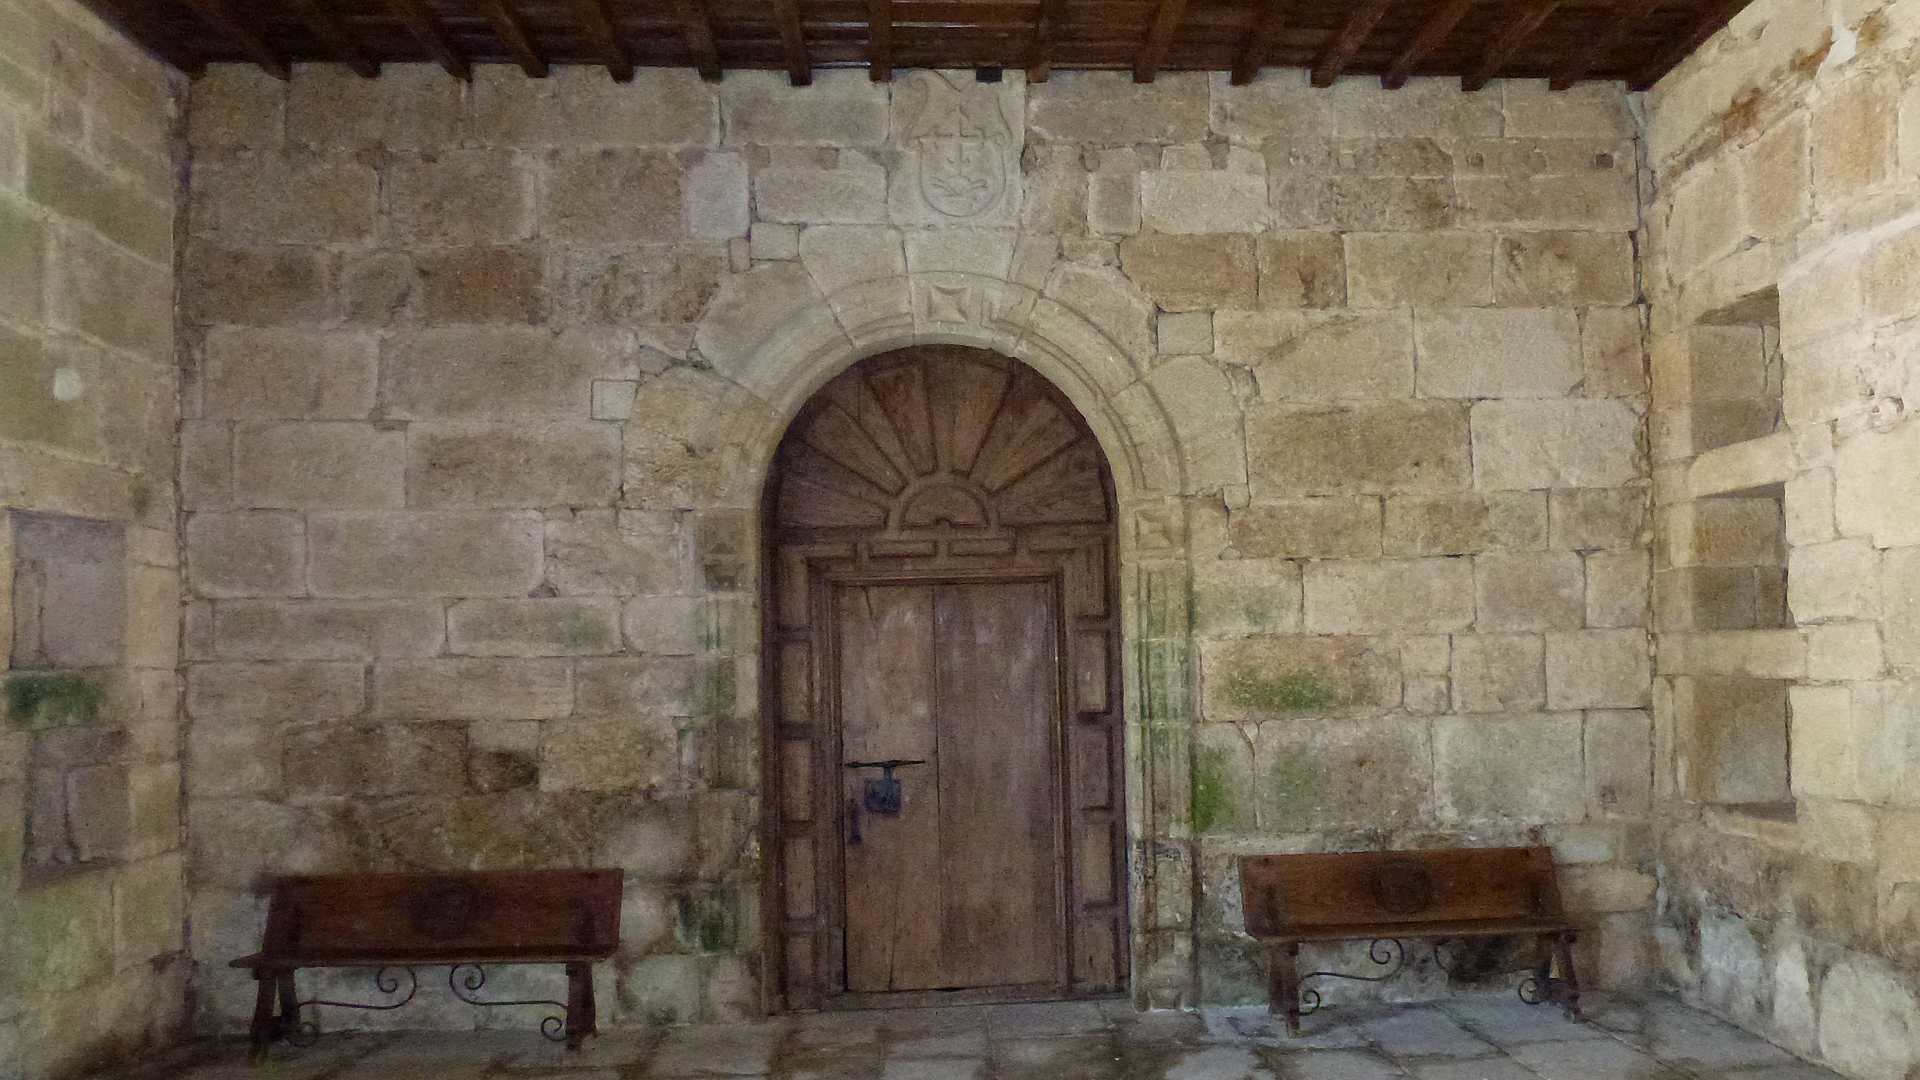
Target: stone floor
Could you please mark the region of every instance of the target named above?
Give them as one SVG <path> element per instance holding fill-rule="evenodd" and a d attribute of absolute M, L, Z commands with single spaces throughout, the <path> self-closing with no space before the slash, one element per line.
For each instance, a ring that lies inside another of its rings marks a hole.
<path fill-rule="evenodd" d="M 1135 1013 L 1119 1001 L 934 1008 L 801 1015 L 752 1024 L 609 1032 L 574 1054 L 525 1032 L 331 1035 L 304 1052 L 278 1048 L 260 1065 L 247 1065 L 243 1043 L 210 1043 L 184 1049 L 114 1080 L 465 1080 L 476 1077 L 565 1080 L 671 1080 L 763 1076 L 773 1080 L 1398 1080 L 1834 1080 L 1836 1074 L 1800 1061 L 1765 1041 L 1669 999 L 1590 999 L 1589 1023 L 1570 1023 L 1557 1012 L 1491 996 L 1458 998 L 1428 1005 L 1342 1006 L 1308 1017 L 1304 1038 L 1279 1038 L 1263 1009 L 1207 1010 L 1199 1014 Z"/>

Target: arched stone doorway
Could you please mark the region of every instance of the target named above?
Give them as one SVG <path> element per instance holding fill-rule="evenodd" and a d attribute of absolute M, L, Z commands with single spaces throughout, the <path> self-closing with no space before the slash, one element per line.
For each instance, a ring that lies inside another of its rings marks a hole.
<path fill-rule="evenodd" d="M 1119 991 L 1127 982 L 1129 931 L 1114 485 L 1094 436 L 1066 396 L 1026 365 L 983 348 L 924 344 L 875 355 L 830 380 L 801 409 L 778 449 L 765 494 L 767 561 L 762 712 L 769 943 L 787 1006 L 913 1001 L 924 991 L 965 991 L 986 998 L 1036 998 Z"/>

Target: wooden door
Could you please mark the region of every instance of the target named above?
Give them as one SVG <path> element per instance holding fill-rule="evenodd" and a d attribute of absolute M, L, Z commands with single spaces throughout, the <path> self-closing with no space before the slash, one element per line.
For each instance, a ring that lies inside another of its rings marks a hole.
<path fill-rule="evenodd" d="M 1083 421 L 1055 388 L 1017 362 L 978 350 L 943 346 L 913 348 L 869 359 L 828 384 L 802 412 L 782 445 L 768 490 L 770 564 L 763 733 L 770 874 L 766 899 L 787 1005 L 880 1004 L 920 991 L 966 988 L 998 997 L 1051 997 L 1121 990 L 1126 969 L 1125 870 L 1111 497 L 1103 460 Z M 866 785 L 883 771 L 846 765 L 891 760 L 923 761 L 897 768 L 898 814 L 869 810 Z"/>

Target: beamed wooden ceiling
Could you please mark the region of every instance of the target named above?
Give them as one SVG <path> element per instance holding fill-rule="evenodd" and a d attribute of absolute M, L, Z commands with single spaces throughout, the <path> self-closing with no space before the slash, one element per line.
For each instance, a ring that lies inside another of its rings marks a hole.
<path fill-rule="evenodd" d="M 1128 70 L 1143 83 L 1162 71 L 1224 70 L 1244 84 L 1265 67 L 1305 68 L 1322 87 L 1342 75 L 1378 75 L 1391 88 L 1414 76 L 1458 76 L 1469 91 L 1496 77 L 1549 78 L 1558 89 L 1586 81 L 1623 80 L 1638 90 L 1652 84 L 1731 19 L 1750 0 L 83 0 L 158 56 L 193 74 L 212 61 L 253 62 L 284 78 L 291 62 L 340 62 L 371 78 L 384 62 L 430 61 L 465 79 L 475 63 L 510 62 L 539 77 L 553 64 L 601 64 L 622 81 L 638 66 L 693 67 L 715 80 L 727 69 L 783 69 L 802 85 L 816 68 L 867 68 L 878 81 L 903 68 L 1024 68 L 1035 82 L 1062 68 Z"/>

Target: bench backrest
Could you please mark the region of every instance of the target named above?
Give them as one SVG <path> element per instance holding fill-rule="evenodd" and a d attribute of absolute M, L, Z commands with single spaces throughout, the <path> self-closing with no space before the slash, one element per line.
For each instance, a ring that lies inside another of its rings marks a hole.
<path fill-rule="evenodd" d="M 264 953 L 276 957 L 403 959 L 431 962 L 434 958 L 539 956 L 556 954 L 609 956 L 618 949 L 622 869 L 563 869 L 557 870 L 411 874 L 352 874 L 273 877 Z"/>
<path fill-rule="evenodd" d="M 1550 917 L 1562 914 L 1550 847 L 1529 847 L 1259 856 L 1240 857 L 1241 888 L 1247 931 L 1256 936 L 1280 936 L 1294 929 L 1368 925 Z"/>

